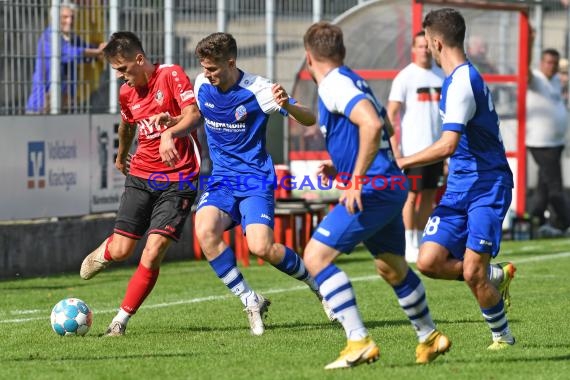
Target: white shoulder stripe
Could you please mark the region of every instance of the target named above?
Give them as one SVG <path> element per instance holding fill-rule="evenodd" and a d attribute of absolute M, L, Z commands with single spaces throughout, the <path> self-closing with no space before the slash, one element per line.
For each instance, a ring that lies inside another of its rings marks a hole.
<path fill-rule="evenodd" d="M 256 75 L 245 72 L 240 83 L 240 87 L 252 92 L 255 96 L 258 103 L 263 112 L 267 114 L 277 112 L 281 109 L 274 99 L 271 91 L 273 84 L 269 79 Z"/>
<path fill-rule="evenodd" d="M 201 88 L 203 84 L 209 83 L 208 79 L 206 79 L 203 73 L 200 73 L 196 78 L 194 84 L 194 89 L 195 95 L 197 102 L 199 108 L 201 109 L 201 103 L 198 96 L 199 94 L 200 88 Z"/>
<path fill-rule="evenodd" d="M 337 68 L 331 72 L 322 80 L 318 90 L 319 96 L 327 109 L 331 112 L 344 114 L 346 107 L 355 96 L 362 94 L 362 91 L 356 87 L 356 86 L 350 78 L 341 74 L 339 70 Z"/>
<path fill-rule="evenodd" d="M 476 108 L 475 99 L 470 77 L 469 65 L 465 65 L 460 67 L 453 73 L 452 80 L 448 87 L 446 96 L 445 107 L 445 117 L 442 124 L 453 123 L 467 125 L 468 121 L 474 116 Z"/>

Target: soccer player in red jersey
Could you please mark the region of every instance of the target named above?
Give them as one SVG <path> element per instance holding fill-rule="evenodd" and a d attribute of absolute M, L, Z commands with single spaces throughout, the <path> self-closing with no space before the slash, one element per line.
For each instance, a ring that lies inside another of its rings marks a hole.
<path fill-rule="evenodd" d="M 128 285 L 121 307 L 106 332 L 108 336 L 124 335 L 129 318 L 135 313 L 153 288 L 158 278 L 160 264 L 171 242 L 179 239 L 185 222 L 196 196 L 196 182 L 200 168 L 200 150 L 195 130 L 201 117 L 194 95 L 192 84 L 180 65 L 154 65 L 146 56 L 139 38 L 131 32 L 117 32 L 112 35 L 103 52 L 107 61 L 125 83 L 121 86 L 119 98 L 122 118 L 119 128 L 119 146 L 115 167 L 126 175 L 125 186 L 115 223 L 114 232 L 96 249 L 84 259 L 79 273 L 82 278 L 88 280 L 115 261 L 124 261 L 133 254 L 137 242 L 147 232 L 148 236 L 139 264 Z M 129 151 L 138 126 L 138 147 L 129 164 Z M 173 151 L 178 152 L 175 163 L 163 157 Z"/>

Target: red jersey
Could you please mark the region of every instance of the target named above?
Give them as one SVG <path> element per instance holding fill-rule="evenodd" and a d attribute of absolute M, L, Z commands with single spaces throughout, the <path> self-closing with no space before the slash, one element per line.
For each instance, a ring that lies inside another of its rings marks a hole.
<path fill-rule="evenodd" d="M 176 182 L 181 180 L 188 180 L 197 176 L 200 169 L 200 148 L 197 137 L 196 130 L 186 136 L 174 138 L 176 148 L 181 158 L 174 167 L 169 167 L 162 163 L 159 151 L 161 133 L 169 127 L 165 126 L 150 126 L 149 117 L 166 111 L 172 116 L 180 116 L 182 108 L 196 103 L 192 84 L 181 67 L 177 65 L 157 64 L 153 73 L 145 87 L 131 87 L 126 84 L 121 85 L 119 98 L 122 118 L 125 122 L 136 123 L 138 130 L 138 146 L 130 165 L 130 174 L 137 177 L 148 179 L 151 174 L 159 172 L 166 174 L 171 182 Z"/>

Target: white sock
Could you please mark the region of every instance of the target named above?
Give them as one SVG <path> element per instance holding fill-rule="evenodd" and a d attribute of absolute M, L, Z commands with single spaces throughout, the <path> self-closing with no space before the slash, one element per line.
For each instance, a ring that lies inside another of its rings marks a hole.
<path fill-rule="evenodd" d="M 504 276 L 504 272 L 501 266 L 497 264 L 489 264 L 488 269 L 488 275 L 489 279 L 494 285 L 498 287 L 503 280 Z"/>
<path fill-rule="evenodd" d="M 259 300 L 256 293 L 252 290 L 248 288 L 248 289 L 240 294 L 239 295 L 241 301 L 245 307 L 246 307 L 259 304 Z"/>
<path fill-rule="evenodd" d="M 346 274 L 332 264 L 319 274 L 323 280 L 320 286 L 320 292 L 326 300 L 345 330 L 346 335 L 348 340 L 360 340 L 368 336 L 368 332 L 364 325 L 359 311 L 356 304 L 355 295 L 351 284 Z M 328 273 L 322 276 L 323 271 Z"/>
<path fill-rule="evenodd" d="M 414 236 L 415 234 L 414 243 L 414 247 L 418 249 L 421 244 L 421 243 L 423 235 L 423 230 L 414 230 Z"/>
<path fill-rule="evenodd" d="M 397 297 L 400 306 L 410 321 L 415 330 L 420 343 L 424 342 L 436 328 L 430 314 L 426 296 L 426 292 L 420 278 L 410 268 L 402 283 L 393 287 Z"/>
<path fill-rule="evenodd" d="M 120 308 L 116 316 L 112 319 L 113 322 L 118 321 L 122 324 L 126 326 L 129 320 L 130 320 L 131 314 L 128 313 L 121 308 Z"/>
<path fill-rule="evenodd" d="M 413 240 L 414 232 L 415 231 L 406 229 L 405 231 L 405 235 L 406 249 L 409 249 L 413 247 Z"/>

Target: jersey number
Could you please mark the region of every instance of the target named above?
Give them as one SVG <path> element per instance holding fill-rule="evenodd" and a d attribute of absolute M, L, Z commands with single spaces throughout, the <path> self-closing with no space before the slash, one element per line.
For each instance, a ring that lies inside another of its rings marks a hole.
<path fill-rule="evenodd" d="M 429 218 L 425 228 L 424 230 L 424 234 L 429 236 L 433 235 L 437 233 L 439 222 L 440 224 L 440 218 L 439 216 L 435 216 Z"/>

